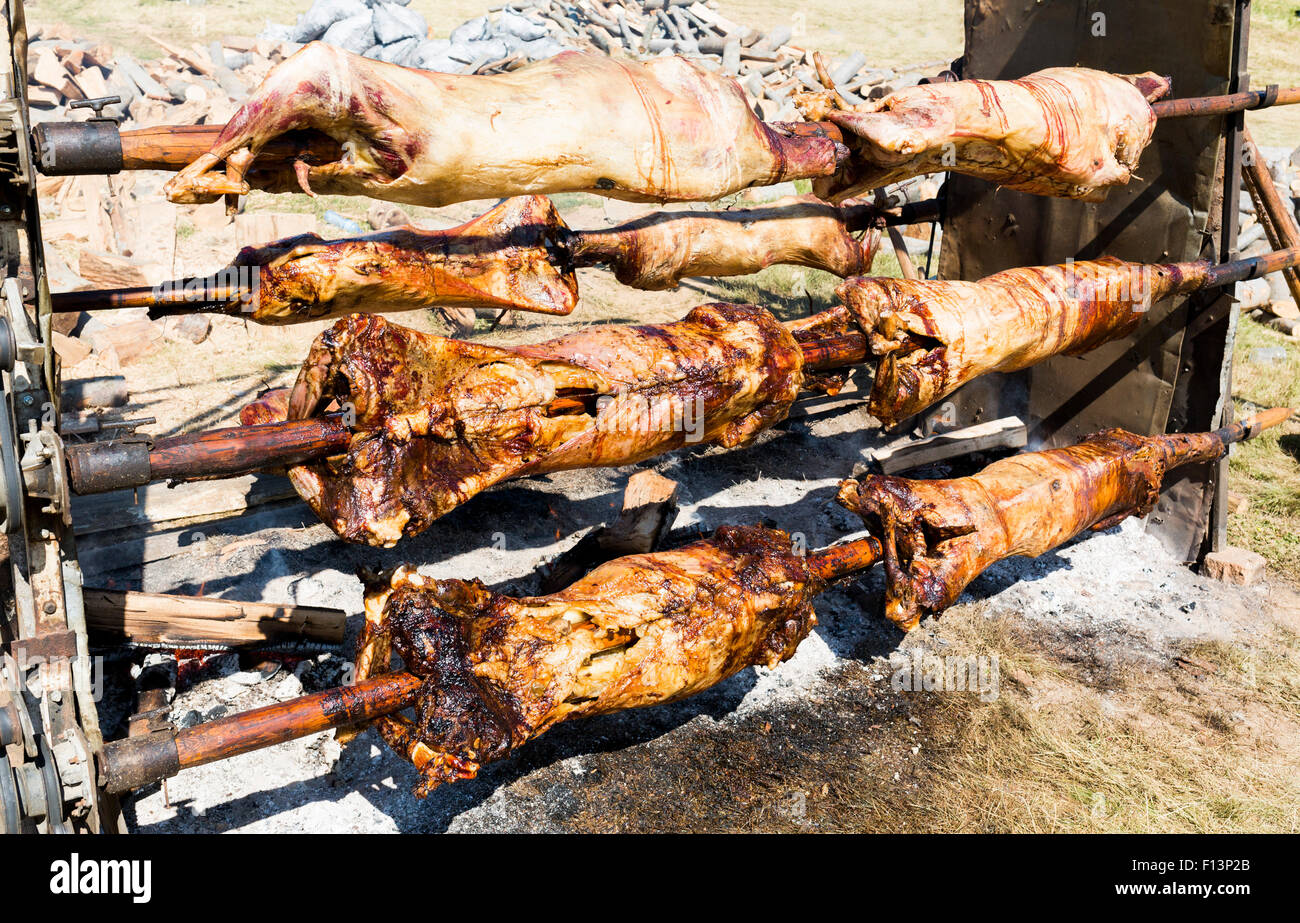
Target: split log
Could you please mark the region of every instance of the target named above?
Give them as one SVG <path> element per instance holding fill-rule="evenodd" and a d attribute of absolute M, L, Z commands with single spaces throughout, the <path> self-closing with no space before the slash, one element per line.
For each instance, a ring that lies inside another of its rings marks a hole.
<path fill-rule="evenodd" d="M 621 555 L 653 552 L 670 528 L 677 512 L 678 483 L 649 470 L 636 472 L 629 480 L 624 494 L 622 512 L 613 524 L 598 527 L 546 568 L 541 583 L 542 593 L 555 592 L 569 585 L 599 565 Z"/>
<path fill-rule="evenodd" d="M 342 644 L 345 634 L 346 612 L 336 609 L 237 601 L 205 597 L 195 597 L 87 588 L 83 591 L 88 628 L 92 635 L 106 640 L 185 647 L 191 644 L 216 644 L 237 648 L 304 640 L 333 645 Z"/>
<path fill-rule="evenodd" d="M 937 434 L 897 447 L 880 449 L 873 453 L 873 458 L 886 475 L 921 467 L 935 462 L 996 448 L 1023 448 L 1027 443 L 1027 427 L 1020 418 L 1012 416 L 982 423 L 945 433 Z"/>

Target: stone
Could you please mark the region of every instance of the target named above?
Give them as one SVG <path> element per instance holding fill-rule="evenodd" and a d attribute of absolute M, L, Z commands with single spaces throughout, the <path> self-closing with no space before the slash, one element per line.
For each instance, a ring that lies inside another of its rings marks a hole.
<path fill-rule="evenodd" d="M 359 55 L 376 42 L 370 11 L 365 12 L 336 22 L 326 31 L 321 40 L 325 43 Z"/>
<path fill-rule="evenodd" d="M 144 266 L 128 257 L 104 251 L 87 249 L 80 253 L 78 273 L 82 278 L 100 288 L 136 287 L 150 285 Z"/>
<path fill-rule="evenodd" d="M 411 56 L 415 54 L 421 43 L 420 39 L 414 36 L 386 45 L 381 45 L 366 55 L 388 63 L 399 64 L 405 64 Z"/>
<path fill-rule="evenodd" d="M 456 45 L 477 41 L 485 37 L 488 33 L 488 22 L 486 16 L 481 16 L 466 22 L 452 31 L 449 37 L 451 44 Z"/>
<path fill-rule="evenodd" d="M 299 17 L 288 38 L 294 42 L 305 43 L 322 38 L 332 26 L 339 22 L 362 15 L 369 16 L 369 7 L 361 0 L 318 0 L 308 10 Z"/>
<path fill-rule="evenodd" d="M 530 18 L 507 8 L 499 14 L 495 22 L 496 31 L 510 34 L 524 42 L 530 42 L 547 36 L 548 32 L 545 26 Z"/>
<path fill-rule="evenodd" d="M 90 334 L 89 338 L 96 354 L 103 355 L 112 352 L 119 364 L 126 365 L 151 353 L 155 350 L 162 335 L 161 325 L 149 320 L 139 320 L 102 329 Z"/>
<path fill-rule="evenodd" d="M 409 214 L 395 204 L 387 202 L 375 201 L 370 206 L 366 215 L 366 220 L 373 230 L 380 231 L 392 227 L 409 225 L 411 221 Z"/>
<path fill-rule="evenodd" d="M 76 337 L 67 336 L 56 331 L 52 331 L 52 339 L 54 348 L 64 367 L 71 368 L 90 356 L 92 348 L 82 340 Z"/>
<path fill-rule="evenodd" d="M 210 335 L 212 320 L 207 314 L 188 314 L 177 317 L 169 325 L 166 331 L 166 336 L 171 339 L 196 344 L 202 343 Z"/>
<path fill-rule="evenodd" d="M 373 18 L 373 28 L 377 41 L 381 44 L 386 45 L 409 38 L 423 38 L 427 36 L 428 26 L 424 17 L 419 13 L 394 3 L 381 3 L 375 7 Z"/>
<path fill-rule="evenodd" d="M 1206 556 L 1202 569 L 1203 575 L 1222 582 L 1243 586 L 1257 584 L 1264 576 L 1266 562 L 1262 555 L 1249 550 L 1233 546 L 1229 546 L 1219 551 L 1212 552 Z"/>

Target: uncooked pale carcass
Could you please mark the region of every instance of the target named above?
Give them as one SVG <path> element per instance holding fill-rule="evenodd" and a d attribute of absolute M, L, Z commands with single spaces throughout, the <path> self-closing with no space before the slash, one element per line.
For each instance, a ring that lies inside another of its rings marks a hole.
<path fill-rule="evenodd" d="M 316 339 L 286 407 L 289 419 L 307 419 L 335 401 L 355 415 L 355 435 L 346 455 L 290 468 L 293 485 L 321 519 L 346 539 L 384 546 L 418 532 L 462 501 L 507 478 L 576 468 L 630 464 L 691 443 L 738 446 L 785 416 L 805 382 L 804 357 L 794 335 L 761 307 L 713 303 L 695 308 L 683 321 L 653 326 L 596 326 L 537 345 L 501 348 L 429 335 L 395 325 L 374 314 L 344 318 Z"/>
<path fill-rule="evenodd" d="M 355 313 L 390 312 L 436 306 L 567 314 L 575 307 L 579 290 L 574 267 L 608 264 L 620 282 L 643 290 L 674 288 L 684 277 L 745 275 L 778 263 L 808 266 L 844 277 L 869 271 L 879 243 L 878 210 L 860 202 L 834 206 L 809 196 L 786 197 L 760 207 L 717 211 L 680 211 L 656 213 L 601 231 L 571 231 L 545 196 L 522 196 L 505 200 L 484 215 L 458 227 L 433 232 L 407 225 L 360 237 L 327 240 L 312 233 L 242 250 L 231 268 L 215 275 L 208 289 L 229 291 L 222 309 L 260 323 L 285 324 Z M 239 286 L 242 267 L 257 268 L 256 286 Z M 187 295 L 206 280 L 184 280 L 173 285 Z"/>
<path fill-rule="evenodd" d="M 577 303 L 578 287 L 573 268 L 564 257 L 567 229 L 548 198 L 534 196 L 509 199 L 466 224 L 439 232 L 404 226 L 357 238 L 326 241 L 312 233 L 261 246 L 244 248 L 234 260 L 235 267 L 258 267 L 257 286 L 236 304 L 244 316 L 264 324 L 284 324 L 358 312 L 405 310 L 429 306 L 512 309 L 562 315 L 570 313 Z"/>
<path fill-rule="evenodd" d="M 775 264 L 803 265 L 844 277 L 870 272 L 879 243 L 879 231 L 868 225 L 878 213 L 869 204 L 849 201 L 838 207 L 811 196 L 791 196 L 758 207 L 711 212 L 677 211 L 651 214 L 603 231 L 573 231 L 571 243 L 573 257 L 579 266 L 597 262 L 610 265 L 619 282 L 639 289 L 658 290 L 674 288 L 686 277 L 746 275 Z"/>
<path fill-rule="evenodd" d="M 975 282 L 884 278 L 851 278 L 837 289 L 842 302 L 869 336 L 871 349 L 879 359 L 869 403 L 870 412 L 888 426 L 921 411 L 979 375 L 1023 369 L 1054 356 L 1079 354 L 1124 336 L 1136 328 L 1153 303 L 1172 294 L 1194 290 L 1205 285 L 1209 263 L 1138 264 L 1107 257 L 1099 260 L 1006 270 Z"/>
<path fill-rule="evenodd" d="M 752 664 L 773 667 L 790 656 L 817 621 L 810 601 L 826 584 L 807 557 L 793 553 L 789 534 L 759 527 L 722 528 L 711 538 L 671 551 L 629 556 L 609 561 L 563 591 L 548 596 L 511 598 L 490 591 L 477 581 L 431 580 L 405 569 L 369 592 L 356 667 L 357 680 L 388 671 L 394 649 L 407 670 L 424 679 L 412 720 L 402 717 L 380 719 L 379 730 L 388 744 L 413 763 L 422 776 L 415 793 L 422 797 L 443 783 L 475 776 L 480 769 L 564 720 L 672 701 L 702 691 Z"/>
<path fill-rule="evenodd" d="M 885 616 L 906 631 L 916 626 L 923 615 L 940 612 L 954 603 L 971 581 L 994 563 L 1015 555 L 1039 556 L 1088 529 L 1106 529 L 1131 515 L 1143 516 L 1155 506 L 1165 474 L 1175 467 L 1220 458 L 1229 445 L 1289 418 L 1291 410 L 1282 408 L 1212 433 L 1139 436 L 1120 429 L 1107 430 L 1066 448 L 1022 454 L 995 462 L 974 476 L 942 480 L 923 480 L 871 475 L 842 482 L 838 500 L 863 518 L 870 533 L 881 541 L 886 578 Z"/>
<path fill-rule="evenodd" d="M 1025 193 L 1099 201 L 1109 187 L 1127 183 L 1154 131 L 1156 117 L 1149 103 L 1168 93 L 1170 81 L 1153 73 L 1118 75 L 1075 66 L 1044 69 L 1019 80 L 961 80 L 908 87 L 873 102 L 845 108 L 833 90 L 795 96 L 805 118 L 830 121 L 841 128 L 852 155 L 834 176 L 814 181 L 814 193 L 834 201 L 924 174 L 949 171 L 975 176 Z"/>
<path fill-rule="evenodd" d="M 198 203 L 250 191 L 246 177 L 275 192 L 309 185 L 313 191 L 357 195 L 426 206 L 531 193 L 585 191 L 633 201 L 712 200 L 745 188 L 831 174 L 845 149 L 827 138 L 789 136 L 757 119 L 735 81 L 672 56 L 641 62 L 571 51 L 509 73 L 489 76 L 460 76 L 406 68 L 357 56 L 314 41 L 277 66 L 227 124 L 212 149 L 171 179 L 164 190 L 173 203 Z M 270 140 L 297 131 L 319 131 L 343 144 L 340 160 L 257 172 L 256 155 Z"/>

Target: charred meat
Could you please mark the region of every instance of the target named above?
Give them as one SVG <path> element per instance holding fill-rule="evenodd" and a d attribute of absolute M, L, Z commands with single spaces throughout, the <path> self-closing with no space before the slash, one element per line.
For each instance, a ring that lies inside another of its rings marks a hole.
<path fill-rule="evenodd" d="M 571 51 L 509 73 L 489 76 L 452 75 L 388 65 L 313 41 L 276 67 L 225 127 L 214 146 L 166 184 L 167 198 L 176 203 L 210 202 L 229 194 L 247 194 L 253 182 L 272 192 L 295 190 L 354 195 L 435 207 L 461 201 L 535 193 L 582 191 L 634 201 L 712 200 L 748 187 L 831 174 L 845 149 L 824 137 L 793 137 L 758 120 L 735 81 L 672 56 L 641 62 Z M 341 143 L 342 157 L 324 163 L 301 158 L 289 166 L 259 169 L 256 156 L 270 141 L 295 132 L 323 134 Z"/>
<path fill-rule="evenodd" d="M 763 309 L 747 305 L 711 304 L 697 307 L 682 321 L 662 325 L 592 327 L 542 344 L 499 348 L 420 333 L 367 314 L 347 317 L 317 338 L 286 405 L 289 419 L 305 419 L 333 404 L 354 415 L 356 433 L 346 454 L 290 469 L 294 486 L 320 518 L 346 539 L 384 546 L 419 532 L 458 504 L 506 478 L 577 468 L 630 464 L 689 444 L 740 445 L 785 416 L 805 381 L 803 356 L 795 336 Z M 271 420 L 274 411 L 262 406 L 256 419 Z"/>
<path fill-rule="evenodd" d="M 358 658 L 358 680 L 388 670 L 393 651 L 409 671 L 424 679 L 412 720 L 401 716 L 379 720 L 379 730 L 388 745 L 413 763 L 422 776 L 415 793 L 422 797 L 443 783 L 475 776 L 482 765 L 498 760 L 563 720 L 668 702 L 697 693 L 754 664 L 772 667 L 789 658 L 817 621 L 810 601 L 824 586 L 783 532 L 759 527 L 722 528 L 711 538 L 671 551 L 623 557 L 604 564 L 563 591 L 548 596 L 511 598 L 490 591 L 477 581 L 431 580 L 405 569 L 369 592 Z"/>
<path fill-rule="evenodd" d="M 1169 295 L 1195 290 L 1205 284 L 1207 263 L 1137 264 L 1108 257 L 1100 260 L 1006 270 L 975 282 L 853 277 L 839 287 L 840 299 L 870 338 L 871 350 L 879 359 L 868 408 L 886 426 L 919 412 L 979 375 L 1023 369 L 1054 356 L 1080 354 L 1134 331 L 1152 304 Z"/>
<path fill-rule="evenodd" d="M 1142 437 L 1117 428 L 1098 433 L 1070 447 L 1018 455 L 995 462 L 974 476 L 937 481 L 870 475 L 841 483 L 839 502 L 862 517 L 870 533 L 881 541 L 886 577 L 885 615 L 905 631 L 916 627 L 923 615 L 937 613 L 953 604 L 972 580 L 996 562 L 1015 555 L 1037 556 L 1059 546 L 1088 529 L 1106 529 L 1128 517 L 1145 515 L 1155 506 L 1165 474 L 1176 467 L 1219 458 L 1229 443 L 1251 436 L 1290 417 L 1290 409 L 1280 408 L 1216 432 Z"/>
<path fill-rule="evenodd" d="M 847 203 L 838 207 L 809 196 L 786 197 L 760 207 L 712 212 L 675 211 L 651 214 L 605 231 L 574 232 L 573 255 L 580 266 L 595 262 L 609 264 L 619 282 L 639 289 L 656 290 L 675 288 L 684 277 L 746 275 L 775 264 L 802 265 L 845 277 L 869 273 L 879 244 L 879 231 L 867 226 L 875 210 L 865 203 Z"/>
<path fill-rule="evenodd" d="M 795 97 L 806 118 L 831 122 L 841 127 L 852 155 L 834 176 L 813 181 L 815 194 L 836 201 L 919 175 L 949 171 L 975 176 L 1015 190 L 1041 195 L 1098 201 L 1109 187 L 1127 183 L 1153 133 L 1156 117 L 1149 103 L 1168 93 L 1170 81 L 1153 73 L 1116 75 L 1075 66 L 1045 69 L 1018 80 L 965 80 L 908 87 L 873 102 L 847 108 L 832 90 Z"/>

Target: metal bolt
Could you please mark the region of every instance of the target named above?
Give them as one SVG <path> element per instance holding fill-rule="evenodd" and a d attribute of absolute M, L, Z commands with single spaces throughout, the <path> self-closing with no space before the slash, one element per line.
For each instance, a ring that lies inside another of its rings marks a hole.
<path fill-rule="evenodd" d="M 34 399 L 32 395 L 27 394 L 23 396 L 22 401 L 23 405 L 29 406 L 34 403 Z"/>
<path fill-rule="evenodd" d="M 53 601 L 47 601 L 43 607 L 44 614 L 54 614 L 57 610 L 57 604 Z"/>

